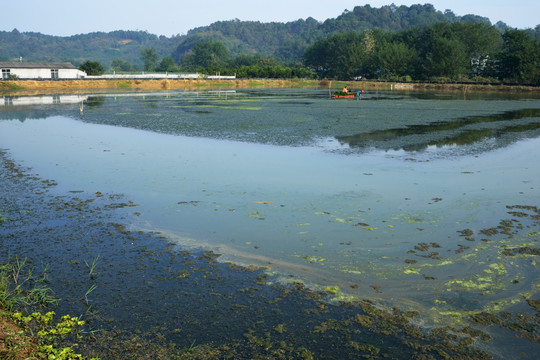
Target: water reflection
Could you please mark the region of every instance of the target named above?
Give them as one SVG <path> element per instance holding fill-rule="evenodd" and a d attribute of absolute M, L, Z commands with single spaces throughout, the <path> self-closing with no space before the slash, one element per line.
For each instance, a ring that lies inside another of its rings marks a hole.
<path fill-rule="evenodd" d="M 88 95 L 73 95 L 53 94 L 51 95 L 29 96 L 10 96 L 8 95 L 0 97 L 0 120 L 5 119 L 17 119 L 22 122 L 28 119 L 34 119 L 58 115 L 67 112 L 73 115 L 84 112 L 84 105 L 91 97 Z"/>
<path fill-rule="evenodd" d="M 4 106 L 9 107 L 13 106 L 17 107 L 33 105 L 46 105 L 71 104 L 75 104 L 80 103 L 88 99 L 89 95 L 67 95 L 55 94 L 53 95 L 31 96 L 4 96 L 0 97 L 0 106 Z"/>
<path fill-rule="evenodd" d="M 336 139 L 342 144 L 346 144 L 351 147 L 366 149 L 395 150 L 418 151 L 423 150 L 431 146 L 458 145 L 462 146 L 472 144 L 488 138 L 498 138 L 507 133 L 522 133 L 526 137 L 538 136 L 538 130 L 540 126 L 540 109 L 519 109 L 496 114 L 464 117 L 449 121 L 439 122 L 422 125 L 410 125 L 404 128 L 381 130 L 349 136 L 337 136 Z"/>

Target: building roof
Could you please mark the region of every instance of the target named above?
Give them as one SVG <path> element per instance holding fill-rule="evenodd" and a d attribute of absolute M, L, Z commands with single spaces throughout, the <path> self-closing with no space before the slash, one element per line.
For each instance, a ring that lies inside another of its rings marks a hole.
<path fill-rule="evenodd" d="M 27 62 L 12 61 L 8 62 L 0 62 L 0 68 L 8 68 L 12 69 L 16 68 L 20 68 L 37 69 L 35 68 L 44 69 L 42 68 L 49 69 L 78 69 L 74 65 L 68 62 Z"/>

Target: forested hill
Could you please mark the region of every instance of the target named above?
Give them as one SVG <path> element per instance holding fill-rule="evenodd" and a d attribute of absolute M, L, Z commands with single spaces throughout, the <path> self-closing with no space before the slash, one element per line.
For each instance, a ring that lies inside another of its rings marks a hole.
<path fill-rule="evenodd" d="M 208 26 L 196 28 L 190 31 L 187 36 L 181 39 L 173 55 L 176 60 L 191 49 L 196 42 L 203 41 L 216 41 L 225 44 L 233 56 L 243 53 L 257 53 L 266 57 L 272 56 L 281 61 L 298 61 L 307 46 L 328 35 L 338 33 L 355 32 L 359 33 L 365 30 L 376 28 L 386 31 L 394 31 L 398 32 L 416 26 L 432 25 L 438 22 L 469 22 L 491 24 L 488 18 L 475 15 L 456 16 L 450 9 L 443 12 L 436 10 L 432 4 L 405 6 L 391 5 L 375 8 L 368 5 L 355 7 L 352 11 L 346 11 L 335 19 L 328 19 L 321 23 L 312 18 L 285 23 L 271 23 L 249 22 L 236 20 L 216 22 Z M 501 28 L 507 27 L 504 23 L 498 23 Z"/>
<path fill-rule="evenodd" d="M 352 11 L 346 11 L 339 17 L 320 22 L 312 18 L 285 23 L 274 22 L 266 23 L 234 20 L 217 22 L 210 25 L 190 30 L 187 35 L 169 37 L 153 35 L 142 31 L 116 31 L 107 33 L 99 32 L 63 37 L 45 35 L 38 33 L 21 33 L 17 30 L 0 32 L 0 61 L 15 60 L 22 56 L 25 61 L 69 61 L 77 65 L 87 60 L 98 61 L 106 67 L 110 66 L 113 60 L 121 60 L 136 65 L 142 66 L 141 49 L 153 48 L 160 57 L 172 56 L 175 61 L 179 62 L 182 56 L 190 51 L 197 42 L 210 41 L 223 43 L 228 49 L 231 56 L 242 54 L 256 54 L 285 62 L 297 62 L 307 47 L 330 34 L 345 32 L 361 32 L 367 29 L 376 28 L 391 31 L 400 31 L 416 26 L 432 25 L 437 22 L 470 22 L 491 24 L 488 18 L 475 15 L 456 16 L 451 10 L 439 11 L 429 4 L 425 5 L 399 6 L 391 5 L 378 8 L 373 8 L 368 5 L 355 7 Z M 497 23 L 498 27 L 503 28 L 507 26 L 503 23 Z"/>
<path fill-rule="evenodd" d="M 21 33 L 15 29 L 10 32 L 0 32 L 0 61 L 9 61 L 18 60 L 21 56 L 24 61 L 66 61 L 71 62 L 77 66 L 88 60 L 97 61 L 109 67 L 113 60 L 120 59 L 133 64 L 142 64 L 141 55 L 141 50 L 145 48 L 154 48 L 158 54 L 165 56 L 170 55 L 180 41 L 180 37 L 161 37 L 141 31 L 129 31 L 97 32 L 66 37 L 54 36 L 31 32 Z"/>

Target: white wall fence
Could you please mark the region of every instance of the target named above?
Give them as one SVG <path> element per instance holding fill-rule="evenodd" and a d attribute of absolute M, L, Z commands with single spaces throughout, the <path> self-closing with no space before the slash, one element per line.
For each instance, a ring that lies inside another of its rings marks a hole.
<path fill-rule="evenodd" d="M 151 73 L 129 74 L 107 74 L 96 76 L 86 76 L 85 79 L 123 79 L 127 80 L 140 79 L 197 79 L 220 80 L 231 80 L 236 79 L 236 76 L 220 76 L 222 75 L 208 76 L 197 73 Z"/>
<path fill-rule="evenodd" d="M 201 77 L 201 75 L 197 73 L 184 73 L 180 74 L 168 73 L 142 73 L 140 74 L 107 74 L 95 76 L 86 76 L 85 79 L 147 79 L 197 79 Z"/>

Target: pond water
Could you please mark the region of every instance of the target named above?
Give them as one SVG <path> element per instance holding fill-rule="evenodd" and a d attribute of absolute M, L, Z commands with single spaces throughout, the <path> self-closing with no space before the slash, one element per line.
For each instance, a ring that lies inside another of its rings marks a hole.
<path fill-rule="evenodd" d="M 0 109 L 0 148 L 6 150 L 12 158 L 45 178 L 57 181 L 56 193 L 79 191 L 123 194 L 137 205 L 124 224 L 135 230 L 160 231 L 181 248 L 202 247 L 223 255 L 220 259 L 246 265 L 253 264 L 266 267 L 278 282 L 301 281 L 311 288 L 329 290 L 337 300 L 364 298 L 429 311 L 425 323 L 459 318 L 461 314 L 523 306 L 524 299 L 537 297 L 539 274 L 536 259 L 524 250 L 537 248 L 540 235 L 537 207 L 540 203 L 540 165 L 536 159 L 540 145 L 540 99 L 533 96 L 500 94 L 368 92 L 359 100 L 331 100 L 327 90 L 281 90 L 182 91 L 104 94 L 52 99 L 51 104 L 42 98 L 6 98 Z M 518 253 L 523 256 L 504 256 L 504 251 Z"/>

